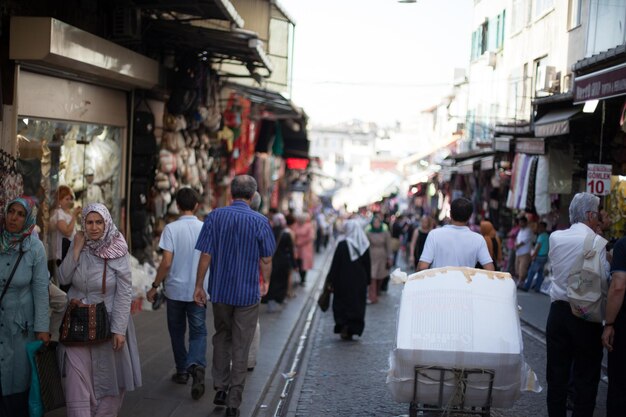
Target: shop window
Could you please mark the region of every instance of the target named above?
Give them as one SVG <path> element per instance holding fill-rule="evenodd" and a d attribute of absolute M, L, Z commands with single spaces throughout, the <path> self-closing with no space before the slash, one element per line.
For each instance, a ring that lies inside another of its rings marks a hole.
<path fill-rule="evenodd" d="M 42 119 L 19 117 L 18 122 L 18 169 L 24 178 L 24 194 L 37 198 L 39 213 L 38 223 L 44 234 L 47 230 L 47 222 L 54 207 L 56 191 L 60 185 L 67 185 L 75 192 L 75 204 L 82 207 L 91 202 L 101 202 L 107 206 L 116 224 L 120 225 L 120 197 L 122 169 L 122 129 L 118 127 Z"/>

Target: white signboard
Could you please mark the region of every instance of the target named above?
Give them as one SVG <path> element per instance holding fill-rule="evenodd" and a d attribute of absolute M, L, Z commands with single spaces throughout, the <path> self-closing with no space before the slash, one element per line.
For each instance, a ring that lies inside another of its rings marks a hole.
<path fill-rule="evenodd" d="M 600 164 L 588 164 L 587 174 L 586 189 L 587 192 L 597 195 L 608 195 L 610 191 L 612 169 L 612 165 Z"/>

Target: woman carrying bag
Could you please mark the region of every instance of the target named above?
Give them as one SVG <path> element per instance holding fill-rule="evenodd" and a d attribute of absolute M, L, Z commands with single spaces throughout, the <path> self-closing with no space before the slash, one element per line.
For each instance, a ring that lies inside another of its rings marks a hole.
<path fill-rule="evenodd" d="M 82 210 L 82 233 L 77 233 L 59 270 L 60 284 L 72 284 L 67 296 L 73 306 L 96 305 L 104 301 L 110 321 L 111 339 L 100 343 L 70 344 L 59 348 L 59 365 L 63 376 L 68 417 L 117 417 L 125 393 L 141 386 L 141 371 L 134 326 L 130 313 L 132 297 L 131 272 L 127 243 L 114 224 L 107 208 L 103 204 L 93 203 Z M 64 343 L 62 325 L 60 342 Z"/>
<path fill-rule="evenodd" d="M 360 224 L 355 220 L 347 220 L 343 226 L 343 233 L 338 240 L 333 257 L 330 269 L 326 279 L 326 284 L 331 286 L 333 293 L 332 307 L 335 322 L 334 333 L 339 334 L 343 340 L 352 340 L 353 335 L 361 335 L 364 329 L 364 320 L 366 307 L 367 289 L 371 279 L 371 270 L 369 244 L 367 237 Z"/>
<path fill-rule="evenodd" d="M 47 259 L 43 243 L 32 234 L 35 227 L 36 209 L 33 201 L 26 197 L 13 199 L 6 207 L 0 230 L 0 327 L 0 381 L 1 393 L 0 416 L 28 416 L 28 394 L 30 383 L 30 367 L 26 351 L 26 343 L 36 340 L 40 340 L 47 344 L 50 339 L 48 331 L 49 321 L 48 280 Z"/>

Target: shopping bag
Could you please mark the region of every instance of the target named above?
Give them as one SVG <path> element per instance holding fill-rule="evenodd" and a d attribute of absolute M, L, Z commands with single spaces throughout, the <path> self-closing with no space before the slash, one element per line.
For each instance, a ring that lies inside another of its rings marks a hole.
<path fill-rule="evenodd" d="M 46 347 L 41 340 L 28 343 L 26 347 L 27 353 L 31 367 L 31 385 L 29 393 L 29 417 L 42 417 L 47 412 L 63 407 L 65 404 L 65 398 L 61 382 L 61 376 L 58 365 L 56 349 L 59 343 L 55 342 L 51 342 Z"/>

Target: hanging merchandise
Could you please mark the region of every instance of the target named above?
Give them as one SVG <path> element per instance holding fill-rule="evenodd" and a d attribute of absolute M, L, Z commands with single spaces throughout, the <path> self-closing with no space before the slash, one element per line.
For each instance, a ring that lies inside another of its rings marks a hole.
<path fill-rule="evenodd" d="M 284 143 L 280 121 L 277 120 L 275 123 L 275 137 L 272 146 L 272 153 L 277 156 L 283 156 L 284 152 Z"/>
<path fill-rule="evenodd" d="M 251 101 L 231 91 L 224 114 L 224 125 L 232 129 L 234 135 L 233 152 L 231 162 L 234 168 L 235 175 L 246 174 L 248 171 L 254 157 L 255 142 L 252 133 L 256 131 L 254 123 L 250 118 Z"/>
<path fill-rule="evenodd" d="M 0 188 L 0 223 L 2 223 L 5 209 L 5 204 L 10 201 L 23 194 L 23 184 L 22 175 L 19 174 L 17 170 L 17 159 L 0 149 L 0 180 L 2 184 Z"/>
<path fill-rule="evenodd" d="M 514 159 L 511 183 L 506 203 L 506 207 L 510 209 L 526 209 L 530 179 L 531 175 L 536 173 L 531 171 L 531 169 L 535 156 L 524 154 L 517 154 Z M 531 193 L 534 194 L 534 187 Z"/>
<path fill-rule="evenodd" d="M 539 157 L 533 156 L 530 163 L 528 179 L 527 195 L 525 201 L 525 211 L 530 212 L 535 212 L 535 192 L 537 172 L 538 158 Z"/>
<path fill-rule="evenodd" d="M 548 192 L 548 180 L 550 175 L 549 168 L 549 162 L 547 156 L 538 156 L 535 185 L 535 198 L 534 203 L 536 212 L 539 216 L 548 215 L 551 211 L 551 200 L 550 195 Z"/>

